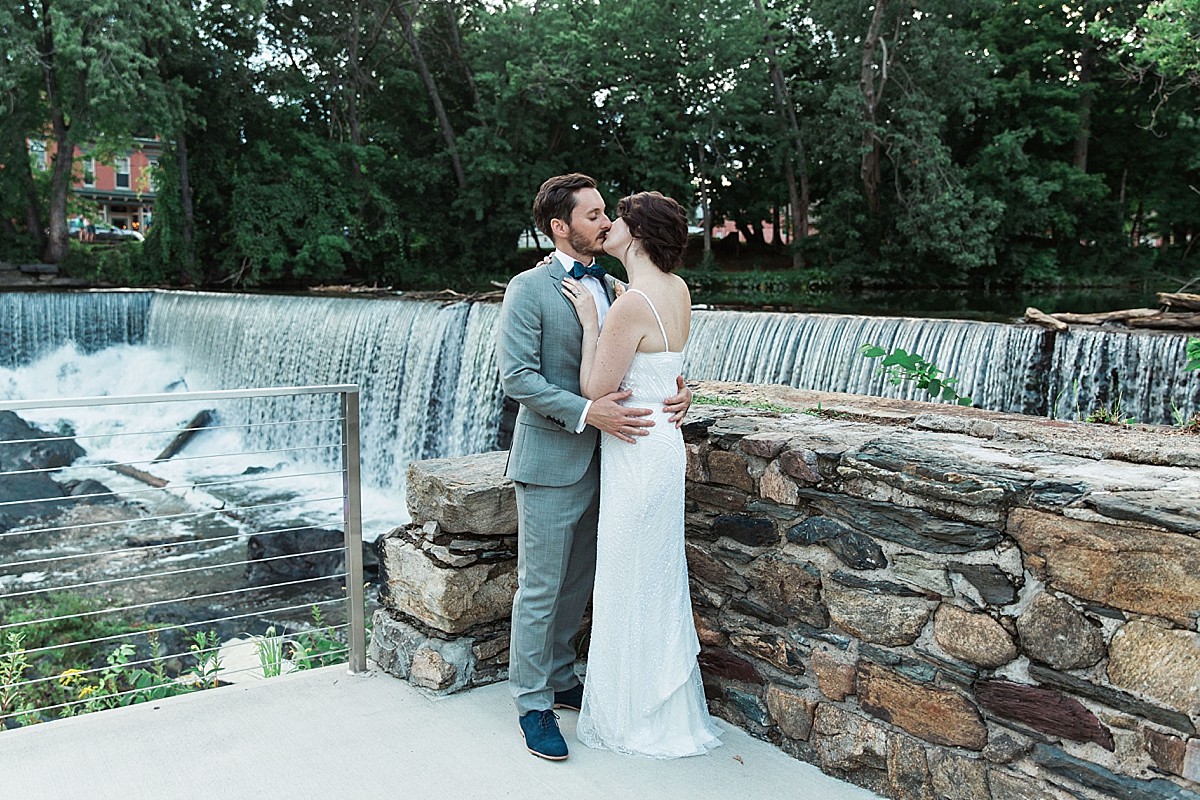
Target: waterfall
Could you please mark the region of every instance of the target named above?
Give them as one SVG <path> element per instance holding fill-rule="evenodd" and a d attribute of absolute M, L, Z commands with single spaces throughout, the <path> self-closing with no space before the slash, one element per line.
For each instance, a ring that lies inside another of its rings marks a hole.
<path fill-rule="evenodd" d="M 502 402 L 492 341 L 500 310 L 495 304 L 439 304 L 398 299 L 218 294 L 191 292 L 0 293 L 0 367 L 25 364 L 71 341 L 81 354 L 119 345 L 141 345 L 164 357 L 146 364 L 183 364 L 189 390 L 351 383 L 360 385 L 363 481 L 390 491 L 404 488 L 404 471 L 409 461 L 485 451 L 496 447 Z M 957 389 L 983 408 L 1072 419 L 1118 401 L 1126 416 L 1143 422 L 1171 424 L 1173 413 L 1200 412 L 1200 376 L 1182 371 L 1187 335 L 1076 329 L 1060 335 L 1034 327 L 968 321 L 697 310 L 684 364 L 687 378 L 783 384 L 799 388 L 927 400 L 909 383 L 893 386 L 879 373 L 879 360 L 866 360 L 857 352 L 863 343 L 917 352 L 959 381 Z M 220 410 L 238 424 L 284 419 L 332 419 L 339 415 L 334 396 L 263 398 Z M 263 450 L 336 444 L 335 424 L 254 427 L 248 445 Z M 163 388 L 182 376 L 163 373 Z M 124 393 L 119 375 L 110 393 Z M 20 387 L 9 388 L 6 396 L 20 396 Z"/>
<path fill-rule="evenodd" d="M 1038 413 L 1044 332 L 1039 329 L 983 322 L 833 315 L 702 311 L 695 313 L 684 367 L 689 378 L 790 385 L 799 388 L 911 399 L 930 399 L 907 382 L 895 387 L 879 372 L 880 359 L 865 359 L 858 353 L 861 344 L 870 343 L 890 350 L 899 347 L 933 362 L 948 377 L 958 378 L 958 392 L 971 396 L 977 405 L 989 409 L 1025 413 Z"/>
<path fill-rule="evenodd" d="M 144 340 L 147 313 L 153 293 L 141 291 L 89 291 L 66 293 L 23 292 L 0 292 L 0 367 L 13 368 L 26 364 L 70 342 L 82 353 L 91 353 L 116 344 L 137 344 Z"/>
<path fill-rule="evenodd" d="M 363 478 L 376 486 L 402 489 L 409 461 L 486 451 L 495 448 L 502 400 L 490 337 L 500 310 L 494 305 L 460 303 L 448 306 L 403 300 L 174 293 L 158 293 L 150 310 L 146 339 L 149 346 L 174 352 L 187 361 L 195 390 L 352 383 L 360 385 L 361 447 Z M 284 419 L 327 419 L 339 416 L 336 396 L 308 396 L 283 398 L 262 398 L 240 404 L 237 412 L 221 409 L 226 417 L 239 415 L 245 424 Z M 249 445 L 264 448 L 319 446 L 335 443 L 338 432 L 330 423 L 252 428 Z"/>
<path fill-rule="evenodd" d="M 1140 422 L 1170 424 L 1177 412 L 1185 417 L 1200 410 L 1200 374 L 1182 372 L 1188 336 L 1150 332 L 1126 335 L 1098 330 L 1073 330 L 1058 334 L 1047 380 L 1054 416 L 1068 420 L 1084 415 L 1099 407 L 1105 407 Z"/>

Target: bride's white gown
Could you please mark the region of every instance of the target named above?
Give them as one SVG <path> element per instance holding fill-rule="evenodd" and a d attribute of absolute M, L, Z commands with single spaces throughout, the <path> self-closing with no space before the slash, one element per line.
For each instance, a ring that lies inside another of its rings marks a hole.
<path fill-rule="evenodd" d="M 692 615 L 684 543 L 684 483 L 686 455 L 681 433 L 662 410 L 662 399 L 677 394 L 676 377 L 681 374 L 683 355 L 671 351 L 636 354 L 621 386 L 634 392 L 624 405 L 652 408 L 653 427 L 632 446 L 608 434 L 603 435 L 601 457 L 601 493 L 591 634 L 583 703 L 576 733 L 586 746 L 657 758 L 670 758 L 702 754 L 719 745 L 720 732 L 707 711 L 697 660 L 699 645 Z"/>

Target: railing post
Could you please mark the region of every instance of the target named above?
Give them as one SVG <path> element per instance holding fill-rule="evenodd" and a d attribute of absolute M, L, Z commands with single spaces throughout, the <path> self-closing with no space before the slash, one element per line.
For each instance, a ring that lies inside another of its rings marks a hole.
<path fill-rule="evenodd" d="M 365 612 L 363 578 L 360 474 L 360 444 L 359 391 L 355 388 L 341 392 L 343 492 L 344 512 L 344 536 L 349 634 L 350 638 L 349 671 L 355 673 L 366 671 Z"/>

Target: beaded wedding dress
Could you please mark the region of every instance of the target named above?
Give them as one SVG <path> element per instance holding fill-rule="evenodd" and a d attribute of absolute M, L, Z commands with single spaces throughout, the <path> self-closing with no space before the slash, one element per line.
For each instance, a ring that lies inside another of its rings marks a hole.
<path fill-rule="evenodd" d="M 577 727 L 577 738 L 587 746 L 654 758 L 671 758 L 703 754 L 720 745 L 719 731 L 708 712 L 697 662 L 699 644 L 692 615 L 684 543 L 684 483 L 686 456 L 682 436 L 663 411 L 661 400 L 677 393 L 676 378 L 682 371 L 683 353 L 668 351 L 636 354 L 620 388 L 634 391 L 624 405 L 651 408 L 654 426 L 633 445 L 604 433 L 601 454 L 601 493 L 591 635 L 582 708 Z M 664 343 L 667 338 L 660 319 Z"/>

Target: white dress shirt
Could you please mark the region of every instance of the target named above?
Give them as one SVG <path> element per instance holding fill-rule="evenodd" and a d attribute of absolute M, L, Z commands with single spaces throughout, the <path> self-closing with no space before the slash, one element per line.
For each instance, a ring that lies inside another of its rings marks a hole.
<path fill-rule="evenodd" d="M 595 300 L 599 325 L 602 329 L 610 304 L 605 284 L 600 279 L 590 275 L 586 275 L 580 280 Z M 564 267 L 569 274 L 574 265 L 575 259 L 556 249 L 553 254 Z M 582 432 L 586 426 L 586 417 L 592 403 L 589 399 L 584 408 L 582 415 L 574 429 L 576 433 Z"/>

